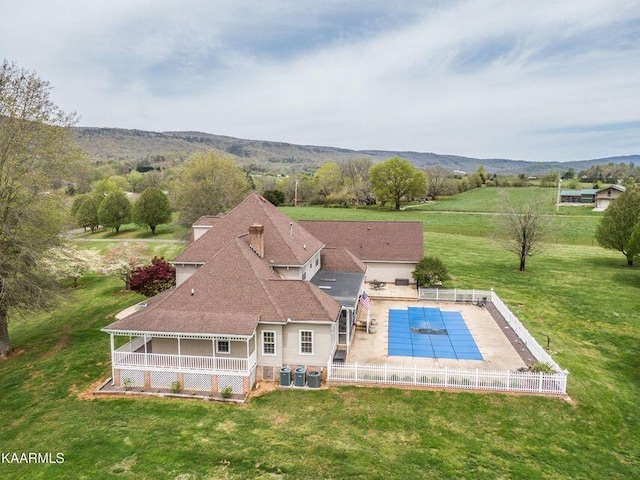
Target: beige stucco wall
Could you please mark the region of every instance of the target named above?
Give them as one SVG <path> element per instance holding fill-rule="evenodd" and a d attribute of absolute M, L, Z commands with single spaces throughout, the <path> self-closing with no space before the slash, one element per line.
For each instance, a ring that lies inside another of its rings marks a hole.
<path fill-rule="evenodd" d="M 367 266 L 366 281 L 369 282 L 376 280 L 392 283 L 398 278 L 407 279 L 412 283 L 414 283 L 412 273 L 416 264 L 386 263 L 381 263 L 365 262 Z"/>

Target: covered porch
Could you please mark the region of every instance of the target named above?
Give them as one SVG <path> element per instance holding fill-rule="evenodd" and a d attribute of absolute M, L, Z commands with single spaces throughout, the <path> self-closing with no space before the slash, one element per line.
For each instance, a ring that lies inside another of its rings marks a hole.
<path fill-rule="evenodd" d="M 108 331 L 110 336 L 112 367 L 112 385 L 124 388 L 133 387 L 155 389 L 177 388 L 184 390 L 218 393 L 229 387 L 234 394 L 247 393 L 255 382 L 255 373 L 257 361 L 256 335 L 245 336 L 183 334 L 148 332 Z"/>
<path fill-rule="evenodd" d="M 355 323 L 358 312 L 360 296 L 364 290 L 364 272 L 349 272 L 321 269 L 310 281 L 331 296 L 341 304 L 341 311 L 338 324 L 338 347 L 344 347 L 349 352 L 354 336 L 355 330 Z"/>

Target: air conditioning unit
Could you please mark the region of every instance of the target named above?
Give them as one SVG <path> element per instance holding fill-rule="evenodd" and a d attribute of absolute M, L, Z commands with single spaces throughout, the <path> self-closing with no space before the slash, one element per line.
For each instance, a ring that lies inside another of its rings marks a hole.
<path fill-rule="evenodd" d="M 295 369 L 294 376 L 294 386 L 297 387 L 304 387 L 306 384 L 306 367 L 302 366 L 303 367 L 298 367 Z"/>
<path fill-rule="evenodd" d="M 291 386 L 291 368 L 289 367 L 282 367 L 280 370 L 280 386 L 284 386 L 288 387 Z"/>

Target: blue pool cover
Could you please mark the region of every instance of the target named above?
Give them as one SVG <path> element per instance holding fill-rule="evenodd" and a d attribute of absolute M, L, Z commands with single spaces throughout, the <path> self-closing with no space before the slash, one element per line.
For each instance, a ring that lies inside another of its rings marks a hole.
<path fill-rule="evenodd" d="M 408 310 L 389 310 L 388 335 L 388 356 L 404 356 L 466 360 L 483 360 L 482 356 L 460 313 L 461 312 L 443 312 L 439 308 L 425 307 L 409 307 Z"/>

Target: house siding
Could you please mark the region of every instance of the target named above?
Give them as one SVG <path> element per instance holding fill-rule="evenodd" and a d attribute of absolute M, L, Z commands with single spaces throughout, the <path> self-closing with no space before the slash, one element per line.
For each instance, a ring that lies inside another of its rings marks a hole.
<path fill-rule="evenodd" d="M 213 227 L 208 225 L 206 226 L 202 226 L 194 225 L 193 228 L 193 241 L 196 241 L 209 230 Z"/>
<path fill-rule="evenodd" d="M 332 354 L 335 348 L 336 337 L 333 333 L 334 324 L 290 323 L 283 328 L 283 353 L 282 364 L 285 365 L 317 367 L 326 365 Z M 309 330 L 313 331 L 313 347 L 314 351 L 312 355 L 300 355 L 300 330 Z"/>
<path fill-rule="evenodd" d="M 213 342 L 209 340 L 181 339 L 180 344 L 180 351 L 182 355 L 205 356 L 248 358 L 246 343 L 241 341 L 230 341 L 230 353 L 219 353 L 213 354 Z M 178 355 L 178 344 L 177 339 L 169 338 L 154 338 L 149 342 L 148 349 L 148 353 Z M 253 345 L 250 341 L 249 346 L 250 354 L 253 350 Z"/>
<path fill-rule="evenodd" d="M 297 267 L 275 267 L 276 272 L 284 279 L 291 280 L 300 280 L 302 277 L 302 272 L 301 267 Z"/>
<path fill-rule="evenodd" d="M 178 286 L 188 279 L 192 275 L 196 272 L 200 265 L 186 264 L 175 264 L 176 272 L 176 286 Z"/>
<path fill-rule="evenodd" d="M 283 365 L 283 329 L 282 325 L 272 325 L 267 324 L 258 326 L 256 335 L 257 339 L 257 359 L 258 365 L 279 367 Z M 262 342 L 262 332 L 266 330 L 269 331 L 274 331 L 276 335 L 276 355 L 263 355 Z"/>
<path fill-rule="evenodd" d="M 416 265 L 415 263 L 403 263 L 369 262 L 364 261 L 367 266 L 366 277 L 366 281 L 370 282 L 376 280 L 393 283 L 398 278 L 407 279 L 414 284 L 412 273 L 415 269 Z"/>

